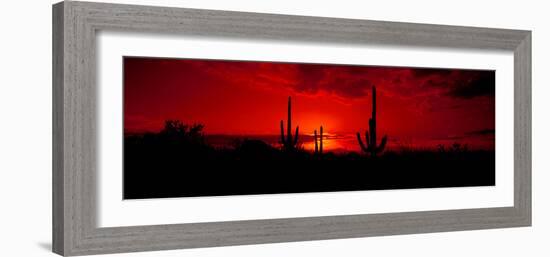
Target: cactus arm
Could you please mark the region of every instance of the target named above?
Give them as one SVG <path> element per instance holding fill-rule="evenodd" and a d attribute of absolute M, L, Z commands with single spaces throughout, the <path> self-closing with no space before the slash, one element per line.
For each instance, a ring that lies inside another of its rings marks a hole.
<path fill-rule="evenodd" d="M 282 119 L 280 122 L 281 138 L 281 144 L 285 145 L 285 141 L 284 128 L 284 123 Z"/>
<path fill-rule="evenodd" d="M 323 126 L 321 126 L 320 129 L 320 150 L 319 148 L 321 155 L 323 152 Z"/>
<path fill-rule="evenodd" d="M 297 145 L 299 132 L 299 126 L 297 126 L 295 131 L 294 140 L 292 145 L 295 146 Z"/>
<path fill-rule="evenodd" d="M 290 95 L 288 99 L 287 116 L 287 141 L 290 145 L 292 143 L 292 139 L 291 128 L 292 130 L 291 121 L 291 98 Z"/>
<path fill-rule="evenodd" d="M 374 118 L 370 118 L 372 119 L 369 119 L 369 126 L 370 134 L 370 138 L 368 138 L 366 139 L 370 141 L 369 143 L 369 147 L 372 148 L 376 147 L 376 121 Z"/>
<path fill-rule="evenodd" d="M 359 132 L 357 132 L 357 139 L 361 149 L 363 150 L 361 151 L 368 152 L 368 150 L 365 146 L 361 138 L 361 136 Z"/>
<path fill-rule="evenodd" d="M 315 154 L 317 154 L 319 150 L 318 147 L 317 134 L 317 130 L 314 130 L 314 142 L 315 146 L 314 150 Z"/>
<path fill-rule="evenodd" d="M 381 141 L 379 146 L 376 149 L 376 153 L 379 153 L 383 151 L 387 142 L 387 137 L 385 134 Z"/>
<path fill-rule="evenodd" d="M 367 131 L 369 130 L 365 131 L 366 148 L 367 149 L 366 151 L 371 148 L 371 144 L 369 135 L 369 131 Z"/>

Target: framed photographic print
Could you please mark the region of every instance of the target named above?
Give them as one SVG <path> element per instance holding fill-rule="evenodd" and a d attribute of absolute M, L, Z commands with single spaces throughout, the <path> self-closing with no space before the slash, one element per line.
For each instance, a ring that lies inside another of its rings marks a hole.
<path fill-rule="evenodd" d="M 526 226 L 531 225 L 531 32 L 526 31 L 220 11 L 65 1 L 53 6 L 53 127 L 53 250 L 61 256 L 312 240 Z"/>
<path fill-rule="evenodd" d="M 352 66 L 348 65 L 193 59 L 174 59 L 139 57 L 123 57 L 124 99 L 123 185 L 124 199 L 290 193 L 470 186 L 495 186 L 495 71 L 398 67 Z"/>

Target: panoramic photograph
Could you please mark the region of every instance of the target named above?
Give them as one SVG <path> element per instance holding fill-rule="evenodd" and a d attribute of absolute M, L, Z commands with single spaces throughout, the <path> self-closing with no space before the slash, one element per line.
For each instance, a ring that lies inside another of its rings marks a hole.
<path fill-rule="evenodd" d="M 334 64 L 163 58 L 126 56 L 123 61 L 124 126 L 123 197 L 129 199 L 323 192 L 451 187 L 495 186 L 495 71 L 417 67 L 372 66 Z"/>

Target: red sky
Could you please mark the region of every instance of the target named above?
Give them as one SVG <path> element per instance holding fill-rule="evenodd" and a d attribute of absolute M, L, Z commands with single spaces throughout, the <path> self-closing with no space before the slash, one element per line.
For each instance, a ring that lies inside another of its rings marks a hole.
<path fill-rule="evenodd" d="M 378 135 L 388 134 L 390 144 L 427 147 L 439 142 L 460 142 L 479 147 L 494 149 L 495 110 L 494 84 L 494 71 L 363 66 L 264 62 L 179 59 L 165 59 L 124 57 L 124 132 L 159 131 L 166 119 L 178 119 L 186 123 L 204 123 L 206 134 L 251 135 L 273 135 L 279 133 L 279 122 L 283 119 L 286 125 L 287 97 L 292 96 L 293 126 L 299 125 L 301 133 L 310 134 L 322 124 L 329 134 L 350 135 L 368 129 L 368 120 L 371 115 L 371 86 L 377 86 L 377 115 Z"/>

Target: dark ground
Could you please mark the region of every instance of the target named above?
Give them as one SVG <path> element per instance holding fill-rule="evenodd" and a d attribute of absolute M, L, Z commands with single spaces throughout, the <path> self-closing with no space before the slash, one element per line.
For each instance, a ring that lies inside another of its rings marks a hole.
<path fill-rule="evenodd" d="M 206 145 L 199 128 L 194 135 L 191 130 L 184 133 L 164 132 L 153 134 L 126 136 L 124 143 L 124 198 L 128 199 L 259 194 L 368 190 L 475 186 L 489 186 L 495 184 L 495 158 L 494 151 L 475 151 L 462 148 L 450 148 L 437 151 L 414 151 L 386 152 L 375 158 L 358 153 L 338 154 L 327 153 L 320 157 L 308 152 L 298 150 L 291 152 L 282 151 L 258 140 L 243 140 L 235 143 L 233 147 L 222 149 Z"/>

